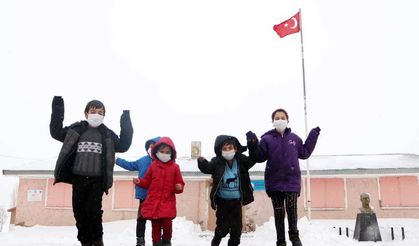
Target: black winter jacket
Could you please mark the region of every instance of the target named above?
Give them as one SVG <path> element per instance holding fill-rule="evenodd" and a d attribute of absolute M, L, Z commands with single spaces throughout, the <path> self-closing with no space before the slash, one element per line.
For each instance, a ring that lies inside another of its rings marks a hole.
<path fill-rule="evenodd" d="M 239 180 L 241 199 L 242 205 L 247 205 L 254 201 L 253 190 L 248 170 L 255 165 L 256 162 L 252 160 L 248 157 L 242 154 L 246 149 L 246 147 L 243 147 L 235 137 L 225 135 L 221 135 L 216 138 L 214 149 L 217 157 L 212 158 L 209 162 L 205 159 L 198 159 L 198 167 L 202 173 L 208 174 L 212 174 L 212 188 L 210 194 L 211 203 L 211 207 L 215 210 L 216 206 L 217 193 L 223 178 L 226 166 L 226 160 L 222 157 L 221 152 L 221 148 L 224 141 L 231 139 L 235 141 L 238 150 L 234 158 L 237 160 Z"/>
<path fill-rule="evenodd" d="M 80 136 L 88 129 L 88 125 L 87 121 L 83 121 L 77 122 L 67 127 L 63 128 L 64 110 L 62 104 L 60 108 L 53 104 L 50 126 L 50 133 L 53 138 L 63 143 L 56 164 L 54 173 L 55 183 L 62 182 L 72 184 L 73 175 L 72 170 L 76 154 L 77 147 Z M 115 157 L 115 152 L 124 152 L 128 150 L 132 141 L 133 130 L 129 114 L 128 112 L 124 112 L 121 117 L 121 127 L 120 138 L 111 130 L 103 124 L 98 127 L 98 129 L 102 136 L 102 143 L 103 147 L 102 152 L 102 175 L 104 187 L 103 188 L 106 193 L 113 183 L 113 172 Z"/>

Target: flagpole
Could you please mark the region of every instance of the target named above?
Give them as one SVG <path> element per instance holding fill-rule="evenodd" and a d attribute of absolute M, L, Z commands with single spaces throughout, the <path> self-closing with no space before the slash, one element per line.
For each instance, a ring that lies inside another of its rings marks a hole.
<path fill-rule="evenodd" d="M 303 88 L 304 103 L 305 129 L 305 136 L 307 140 L 308 133 L 307 112 L 306 94 L 305 75 L 304 55 L 303 40 L 303 32 L 302 19 L 301 8 L 299 9 L 300 33 L 301 48 L 302 64 Z M 306 164 L 307 170 L 306 169 L 307 187 L 307 191 L 306 189 L 307 195 L 307 205 L 308 211 L 307 213 L 309 222 L 311 219 L 311 191 L 310 176 L 309 159 L 306 160 Z"/>

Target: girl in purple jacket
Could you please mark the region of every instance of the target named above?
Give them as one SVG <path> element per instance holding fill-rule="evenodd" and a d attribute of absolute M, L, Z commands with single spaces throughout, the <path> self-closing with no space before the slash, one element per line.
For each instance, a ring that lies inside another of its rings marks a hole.
<path fill-rule="evenodd" d="M 301 173 L 299 163 L 299 159 L 305 159 L 309 158 L 315 147 L 320 131 L 319 127 L 312 129 L 309 134 L 304 144 L 299 136 L 291 132 L 291 129 L 287 127 L 289 121 L 288 114 L 284 109 L 278 109 L 273 112 L 271 116 L 274 129 L 271 130 L 262 135 L 260 143 L 254 133 L 250 131 L 246 134 L 248 143 L 249 153 L 249 157 L 258 162 L 266 162 L 265 175 L 265 185 L 267 194 L 272 199 L 277 237 L 276 246 L 286 246 L 284 220 L 286 211 L 288 219 L 289 238 L 293 246 L 302 246 L 299 236 L 299 232 L 297 226 L 297 200 L 301 191 Z"/>

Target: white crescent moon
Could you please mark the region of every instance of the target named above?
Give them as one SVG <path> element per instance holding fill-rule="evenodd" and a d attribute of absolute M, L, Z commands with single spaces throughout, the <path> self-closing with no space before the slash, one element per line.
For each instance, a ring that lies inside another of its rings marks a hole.
<path fill-rule="evenodd" d="M 295 29 L 297 27 L 298 23 L 295 17 L 293 17 L 290 19 L 294 21 L 294 25 L 291 27 L 289 28 L 291 29 Z"/>

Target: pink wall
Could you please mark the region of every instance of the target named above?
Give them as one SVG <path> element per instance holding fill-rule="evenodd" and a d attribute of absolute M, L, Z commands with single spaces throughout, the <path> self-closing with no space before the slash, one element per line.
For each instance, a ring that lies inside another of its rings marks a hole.
<path fill-rule="evenodd" d="M 324 178 L 316 177 L 312 178 L 312 219 L 355 219 L 361 204 L 358 196 L 363 192 L 369 192 L 371 196 L 371 205 L 375 208 L 378 218 L 397 218 L 401 217 L 414 218 L 419 218 L 419 184 L 416 176 L 404 176 L 400 177 L 342 177 Z M 51 186 L 47 178 L 35 178 L 21 177 L 18 192 L 16 215 L 16 224 L 31 225 L 37 224 L 44 225 L 75 225 L 71 205 L 71 185 L 61 185 Z M 179 217 L 185 217 L 195 223 L 200 224 L 203 229 L 213 229 L 215 224 L 215 215 L 210 206 L 209 198 L 210 184 L 210 179 L 192 179 L 185 179 L 186 184 L 184 193 L 177 196 L 177 208 Z M 108 196 L 103 197 L 104 222 L 128 219 L 135 219 L 137 215 L 138 200 L 134 199 L 134 191 L 130 179 L 126 177 L 115 177 L 115 183 Z M 273 215 L 272 203 L 264 191 L 254 191 L 255 201 L 243 209 L 244 217 L 247 221 L 260 225 L 269 220 Z M 307 216 L 305 187 L 303 187 L 302 193 L 298 201 L 299 211 L 299 217 Z M 29 194 L 35 194 L 31 199 L 36 201 L 28 201 L 28 190 L 35 191 L 42 191 L 42 196 L 35 192 Z M 394 199 L 394 186 L 398 187 L 397 194 L 401 194 L 398 199 Z"/>
<path fill-rule="evenodd" d="M 53 187 L 47 178 L 25 178 L 21 177 L 20 179 L 17 199 L 16 220 L 16 224 L 31 226 L 36 224 L 45 225 L 73 225 L 75 223 L 71 206 L 71 185 L 65 184 L 57 184 Z M 138 201 L 134 197 L 132 181 L 125 179 L 119 180 L 115 178 L 115 184 L 108 194 L 103 196 L 102 208 L 104 211 L 103 218 L 104 222 L 111 221 L 137 218 Z M 183 193 L 177 196 L 177 212 L 178 216 L 186 218 L 205 227 L 208 219 L 208 208 L 207 195 L 208 181 L 185 180 L 185 189 Z M 28 190 L 37 191 L 42 191 L 42 201 L 28 201 Z"/>

